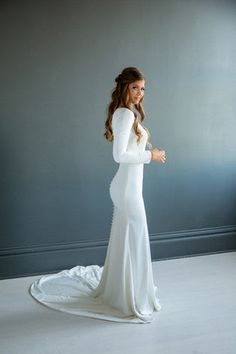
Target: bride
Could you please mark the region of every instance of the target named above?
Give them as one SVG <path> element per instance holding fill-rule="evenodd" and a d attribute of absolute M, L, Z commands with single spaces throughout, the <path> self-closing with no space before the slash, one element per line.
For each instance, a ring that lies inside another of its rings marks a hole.
<path fill-rule="evenodd" d="M 109 142 L 113 142 L 113 157 L 115 162 L 119 164 L 118 168 L 110 184 L 109 192 L 113 205 L 113 214 L 109 241 L 104 266 L 94 265 L 83 266 L 79 265 L 67 270 L 62 271 L 56 274 L 46 275 L 35 281 L 30 288 L 31 295 L 41 303 L 51 308 L 76 315 L 84 316 L 119 322 L 148 323 L 153 320 L 153 312 L 161 309 L 157 285 L 154 284 L 151 259 L 149 236 L 145 209 L 142 192 L 143 188 L 143 170 L 144 164 L 148 164 L 152 161 L 164 164 L 166 160 L 165 151 L 157 148 L 146 150 L 146 145 L 152 146 L 148 140 L 150 134 L 143 124 L 145 114 L 142 102 L 144 97 L 145 85 L 144 75 L 135 67 L 126 67 L 115 79 L 116 85 L 112 92 L 111 102 L 108 106 L 108 112 L 105 124 L 105 137 Z"/>

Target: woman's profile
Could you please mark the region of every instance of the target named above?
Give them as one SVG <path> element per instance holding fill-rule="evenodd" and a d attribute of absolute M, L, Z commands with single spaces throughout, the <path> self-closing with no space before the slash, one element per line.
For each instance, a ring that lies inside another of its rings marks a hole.
<path fill-rule="evenodd" d="M 147 141 L 150 135 L 148 131 L 143 125 L 145 115 L 143 105 L 145 82 L 144 76 L 136 67 L 126 67 L 115 79 L 116 85 L 112 92 L 111 101 L 108 106 L 104 137 L 113 144 L 113 159 L 119 166 L 110 184 L 109 192 L 113 205 L 113 214 L 109 241 L 105 260 L 103 268 L 97 265 L 77 266 L 68 270 L 64 270 L 56 274 L 46 275 L 35 281 L 30 288 L 31 295 L 42 304 L 60 311 L 78 315 L 120 322 L 148 323 L 153 320 L 153 312 L 161 309 L 157 287 L 154 283 L 152 268 L 148 229 L 142 192 L 143 186 L 143 170 L 144 164 L 148 164 L 152 161 L 164 164 L 166 159 L 164 150 L 156 148 L 149 150 L 145 149 L 147 144 L 152 145 Z"/>

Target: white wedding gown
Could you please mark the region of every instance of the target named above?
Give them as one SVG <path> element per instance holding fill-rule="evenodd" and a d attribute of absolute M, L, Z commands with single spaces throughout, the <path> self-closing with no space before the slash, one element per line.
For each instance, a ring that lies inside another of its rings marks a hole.
<path fill-rule="evenodd" d="M 93 265 L 83 266 L 76 266 L 68 270 L 64 270 L 56 274 L 43 276 L 30 285 L 30 294 L 41 303 L 53 309 L 77 315 L 121 322 L 148 323 L 153 320 L 153 312 L 162 309 L 159 301 L 157 288 L 154 284 L 150 250 L 149 237 L 144 204 L 142 193 L 144 163 L 149 164 L 151 160 L 151 151 L 145 150 L 147 139 L 147 133 L 139 121 L 139 128 L 143 135 L 139 143 L 136 142 L 137 137 L 133 129 L 134 115 L 132 111 L 126 108 L 117 108 L 113 114 L 112 125 L 114 138 L 113 143 L 113 158 L 120 165 L 110 184 L 110 194 L 113 204 L 113 215 L 109 241 L 104 266 Z"/>

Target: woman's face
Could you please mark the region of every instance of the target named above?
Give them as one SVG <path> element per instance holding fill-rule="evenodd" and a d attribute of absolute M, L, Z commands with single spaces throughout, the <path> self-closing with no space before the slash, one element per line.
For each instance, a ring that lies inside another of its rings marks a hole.
<path fill-rule="evenodd" d="M 145 86 L 145 80 L 138 80 L 128 85 L 129 96 L 132 104 L 138 104 L 143 97 L 144 96 Z"/>

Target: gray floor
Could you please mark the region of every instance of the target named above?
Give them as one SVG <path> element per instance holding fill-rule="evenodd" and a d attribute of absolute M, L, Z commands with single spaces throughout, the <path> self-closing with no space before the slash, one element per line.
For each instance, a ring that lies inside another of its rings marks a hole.
<path fill-rule="evenodd" d="M 156 283 L 158 287 L 162 308 L 161 312 L 156 313 L 154 322 L 147 324 L 138 324 L 118 323 L 66 314 L 50 309 L 36 302 L 28 293 L 28 288 L 31 282 L 40 276 L 28 277 L 0 281 L 0 354 L 52 354 L 56 353 L 67 354 L 107 354 L 141 354 L 201 354 L 232 354 L 236 353 L 236 252 L 208 255 L 153 262 L 153 269 Z"/>

